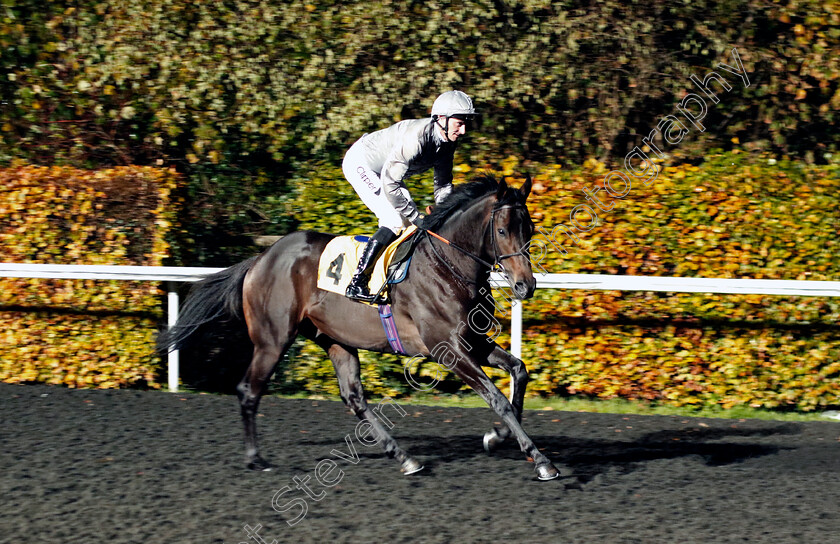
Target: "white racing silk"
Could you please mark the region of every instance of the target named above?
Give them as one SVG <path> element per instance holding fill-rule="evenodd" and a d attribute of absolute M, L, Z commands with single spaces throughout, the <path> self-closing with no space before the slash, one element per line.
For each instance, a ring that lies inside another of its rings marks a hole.
<path fill-rule="evenodd" d="M 387 128 L 363 135 L 350 149 L 345 156 L 343 166 L 345 175 L 364 202 L 379 217 L 380 225 L 394 229 L 404 226 L 403 218 L 413 223 L 420 214 L 406 186 L 405 179 L 434 167 L 434 200 L 438 202 L 451 191 L 453 158 L 456 144 L 445 140 L 440 129 L 433 120 L 427 118 L 401 121 Z M 397 212 L 397 217 L 392 213 L 384 207 L 388 207 Z"/>

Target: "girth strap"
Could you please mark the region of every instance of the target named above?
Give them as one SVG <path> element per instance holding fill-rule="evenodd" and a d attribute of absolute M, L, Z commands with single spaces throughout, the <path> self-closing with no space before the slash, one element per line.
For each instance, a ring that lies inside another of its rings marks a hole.
<path fill-rule="evenodd" d="M 396 353 L 402 355 L 408 355 L 401 343 L 394 318 L 389 304 L 383 304 L 378 306 L 379 316 L 383 326 L 389 344 Z"/>

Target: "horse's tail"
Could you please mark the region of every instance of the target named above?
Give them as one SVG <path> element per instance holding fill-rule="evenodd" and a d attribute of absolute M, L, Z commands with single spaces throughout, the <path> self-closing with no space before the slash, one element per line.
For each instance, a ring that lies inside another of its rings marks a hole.
<path fill-rule="evenodd" d="M 206 332 L 210 329 L 234 326 L 236 329 L 246 330 L 243 312 L 242 289 L 245 276 L 258 256 L 255 256 L 207 277 L 193 285 L 180 311 L 176 324 L 159 334 L 156 342 L 158 352 L 165 354 L 171 350 L 189 347 L 203 336 L 199 331 Z"/>

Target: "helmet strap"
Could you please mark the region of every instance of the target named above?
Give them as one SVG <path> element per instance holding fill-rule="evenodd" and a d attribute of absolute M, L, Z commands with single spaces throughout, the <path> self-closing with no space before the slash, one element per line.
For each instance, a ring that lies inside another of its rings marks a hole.
<path fill-rule="evenodd" d="M 445 121 L 443 126 L 439 122 L 440 116 L 435 116 L 435 121 L 437 125 L 443 129 L 444 137 L 447 142 L 451 142 L 451 141 L 448 135 L 448 122 L 451 116 L 444 116 Z"/>

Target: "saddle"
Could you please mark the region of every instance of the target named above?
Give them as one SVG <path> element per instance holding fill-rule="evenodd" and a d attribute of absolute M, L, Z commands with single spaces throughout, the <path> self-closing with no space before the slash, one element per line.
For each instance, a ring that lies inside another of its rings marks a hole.
<path fill-rule="evenodd" d="M 336 293 L 343 296 L 357 267 L 361 253 L 368 240 L 366 236 L 341 236 L 335 238 L 327 244 L 319 260 L 317 287 L 323 290 Z M 370 293 L 379 293 L 371 305 L 385 304 L 389 302 L 389 286 L 403 281 L 407 275 L 414 247 L 421 237 L 416 226 L 412 225 L 403 231 L 398 238 L 383 251 L 374 266 L 369 285 Z"/>

